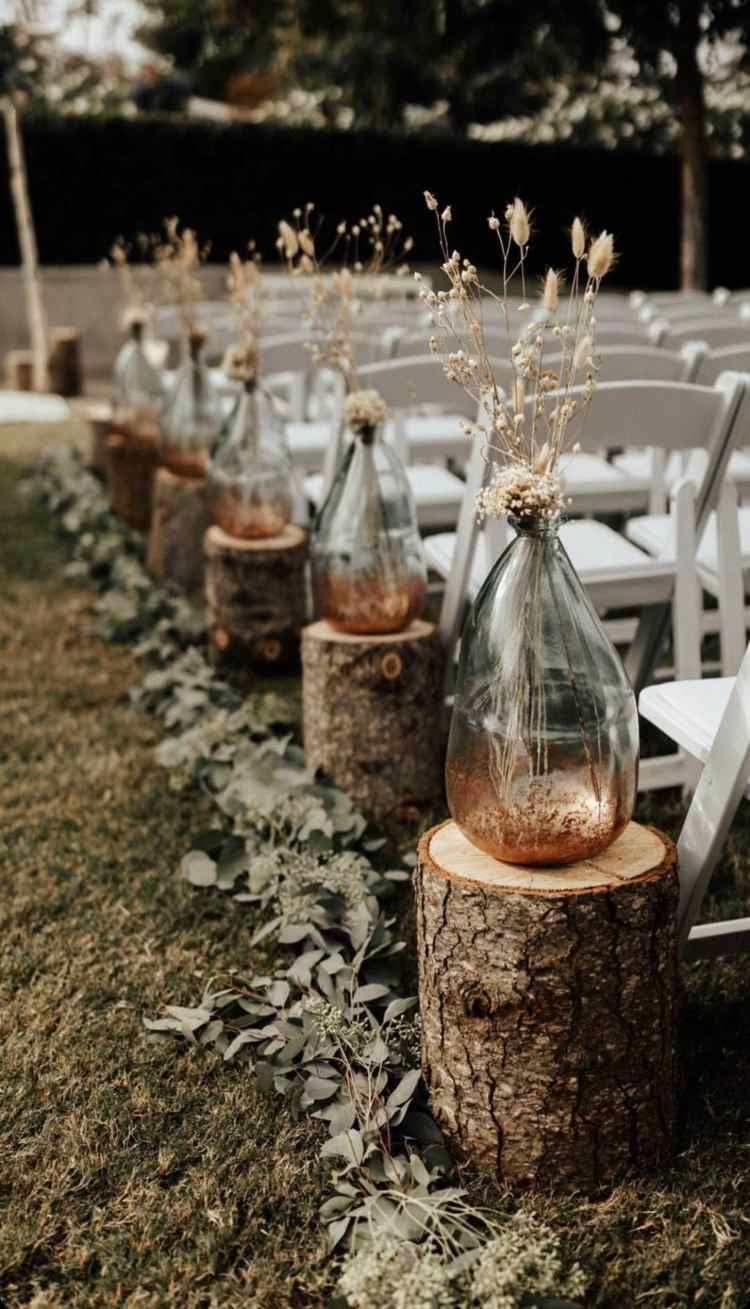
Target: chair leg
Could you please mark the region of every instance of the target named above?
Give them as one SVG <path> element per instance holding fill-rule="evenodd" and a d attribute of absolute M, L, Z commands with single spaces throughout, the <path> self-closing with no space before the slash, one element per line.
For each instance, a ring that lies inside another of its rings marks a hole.
<path fill-rule="evenodd" d="M 680 904 L 678 914 L 679 946 L 684 946 L 700 911 L 702 901 L 724 846 L 728 832 L 750 777 L 750 656 L 746 656 L 741 665 L 709 757 L 694 793 L 678 842 L 678 857 L 680 873 Z"/>

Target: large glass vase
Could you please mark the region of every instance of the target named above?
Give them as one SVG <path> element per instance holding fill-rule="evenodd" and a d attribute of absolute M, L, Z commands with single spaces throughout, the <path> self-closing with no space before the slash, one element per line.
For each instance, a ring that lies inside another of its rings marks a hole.
<path fill-rule="evenodd" d="M 510 520 L 518 534 L 493 568 L 476 598 L 464 628 L 446 765 L 446 785 L 450 812 L 471 843 L 500 860 L 523 865 L 564 865 L 597 855 L 617 838 L 632 816 L 636 792 L 638 760 L 638 721 L 635 699 L 619 657 L 587 597 L 560 540 L 557 522 L 522 524 Z"/>
<path fill-rule="evenodd" d="M 178 476 L 197 478 L 203 477 L 206 471 L 208 453 L 219 435 L 223 416 L 220 396 L 212 383 L 209 372 L 202 358 L 203 337 L 196 333 L 189 338 L 187 352 L 177 372 L 164 409 L 161 425 L 160 462 Z"/>
<path fill-rule="evenodd" d="M 379 431 L 373 428 L 353 433 L 327 497 L 314 522 L 310 551 L 313 592 L 317 616 L 330 622 L 335 629 L 355 634 L 381 634 L 402 631 L 422 611 L 426 594 L 426 567 L 408 478 L 396 451 L 381 440 Z"/>
<path fill-rule="evenodd" d="M 159 423 L 165 396 L 162 378 L 146 357 L 143 346 L 143 324 L 138 321 L 131 324 L 128 340 L 123 344 L 115 360 L 112 389 L 112 420 L 113 430 L 133 441 L 154 445 L 159 438 Z"/>
<path fill-rule="evenodd" d="M 246 384 L 233 417 L 231 430 L 212 455 L 207 474 L 212 518 L 214 522 L 230 535 L 239 538 L 269 538 L 279 535 L 290 521 L 293 505 L 293 476 L 283 425 L 274 410 L 272 402 L 255 383 Z"/>

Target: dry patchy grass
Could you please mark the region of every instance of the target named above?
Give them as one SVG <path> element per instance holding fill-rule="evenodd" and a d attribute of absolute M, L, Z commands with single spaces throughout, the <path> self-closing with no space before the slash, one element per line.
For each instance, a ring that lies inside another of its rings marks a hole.
<path fill-rule="evenodd" d="M 331 1285 L 315 1215 L 325 1180 L 317 1159 L 315 1126 L 294 1125 L 279 1102 L 257 1096 L 245 1073 L 184 1048 L 151 1047 L 140 1034 L 141 1013 L 195 998 L 209 974 L 221 980 L 232 966 L 248 967 L 249 920 L 219 897 L 195 893 L 174 879 L 176 863 L 206 819 L 196 798 L 175 794 L 151 759 L 157 728 L 121 702 L 134 670 L 130 655 L 87 636 L 87 594 L 60 583 L 63 553 L 43 515 L 14 499 L 15 470 L 5 464 L 0 479 L 0 658 L 3 670 L 0 745 L 3 880 L 0 892 L 0 1026 L 3 1042 L 0 1100 L 0 1304 L 41 1309 L 76 1309 L 80 1306 L 272 1307 L 324 1305 Z M 672 1168 L 594 1199 L 531 1197 L 526 1201 L 552 1222 L 593 1278 L 588 1305 L 616 1309 L 642 1305 L 739 1309 L 750 1304 L 750 1135 L 746 1111 L 750 1064 L 750 959 L 688 968 L 681 1036 L 686 1065 L 679 1155 Z M 709 911 L 715 916 L 747 912 L 750 817 L 743 811 L 725 856 Z M 642 816 L 677 831 L 681 805 L 660 795 L 644 802 Z M 476 1196 L 505 1208 L 511 1199 L 467 1177 Z"/>

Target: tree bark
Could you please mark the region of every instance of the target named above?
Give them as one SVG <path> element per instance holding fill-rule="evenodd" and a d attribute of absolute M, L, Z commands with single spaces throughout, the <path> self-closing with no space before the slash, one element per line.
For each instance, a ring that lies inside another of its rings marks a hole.
<path fill-rule="evenodd" d="M 531 869 L 500 863 L 472 847 L 455 823 L 449 821 L 422 837 L 415 880 L 424 1073 L 434 1113 L 458 1152 L 505 1183 L 591 1189 L 618 1180 L 631 1167 L 647 1169 L 672 1153 L 676 1094 L 675 1016 L 677 991 L 676 910 L 678 895 L 675 846 L 665 835 L 632 823 L 610 849 L 592 860 L 563 868 Z"/>
<path fill-rule="evenodd" d="M 137 442 L 115 432 L 106 440 L 107 478 L 112 512 L 130 527 L 145 532 L 149 530 L 151 518 L 152 488 L 154 473 L 158 465 L 158 455 L 155 442 Z"/>
<path fill-rule="evenodd" d="M 680 47 L 676 53 L 677 67 L 675 82 L 677 115 L 680 123 L 681 198 L 682 208 L 681 222 L 680 283 L 683 290 L 704 290 L 708 284 L 708 250 L 707 209 L 708 169 L 703 78 L 698 62 L 697 50 L 701 37 L 698 18 L 698 6 L 684 6 L 680 27 Z"/>
<path fill-rule="evenodd" d="M 203 587 L 204 575 L 203 539 L 210 521 L 205 480 L 179 477 L 165 468 L 159 468 L 155 473 L 153 481 L 151 520 L 147 553 L 147 566 L 156 576 L 173 580 L 189 592 L 199 591 Z"/>
<path fill-rule="evenodd" d="M 278 537 L 248 540 L 231 537 L 216 525 L 210 527 L 204 537 L 206 614 L 211 642 L 219 654 L 228 659 L 265 665 L 281 665 L 298 657 L 300 633 L 305 614 L 305 568 L 307 545 L 305 531 L 290 523 Z"/>
<path fill-rule="evenodd" d="M 305 628 L 302 637 L 304 735 L 306 764 L 324 771 L 363 810 L 378 819 L 395 813 L 406 805 L 432 803 L 442 792 L 442 740 L 439 728 L 441 693 L 442 650 L 435 625 L 416 620 L 403 632 L 373 637 L 337 633 L 327 622 L 317 622 Z"/>
<path fill-rule="evenodd" d="M 18 112 L 12 99 L 9 95 L 3 102 L 3 114 L 5 124 L 11 193 L 14 207 L 21 262 L 28 323 L 33 360 L 34 390 L 41 392 L 48 391 L 48 329 L 39 269 L 36 239 L 27 181 L 23 143 Z"/>

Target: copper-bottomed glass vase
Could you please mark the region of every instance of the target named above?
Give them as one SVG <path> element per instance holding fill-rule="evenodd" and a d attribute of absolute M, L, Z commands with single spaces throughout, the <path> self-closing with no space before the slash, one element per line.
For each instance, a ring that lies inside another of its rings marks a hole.
<path fill-rule="evenodd" d="M 492 569 L 476 599 L 464 628 L 446 765 L 447 798 L 451 814 L 471 843 L 499 860 L 524 865 L 564 865 L 596 855 L 614 841 L 631 819 L 636 795 L 639 745 L 636 702 L 620 659 L 588 599 L 558 536 L 558 521 L 520 522 L 510 519 L 518 534 Z"/>
<path fill-rule="evenodd" d="M 159 438 L 159 423 L 165 397 L 164 386 L 161 376 L 149 361 L 143 347 L 143 323 L 139 320 L 131 323 L 128 338 L 119 351 L 115 361 L 112 390 L 112 420 L 113 430 L 134 441 L 153 445 Z"/>
<path fill-rule="evenodd" d="M 330 491 L 314 522 L 310 551 L 313 592 L 317 617 L 328 620 L 335 629 L 355 634 L 382 634 L 403 631 L 422 611 L 426 594 L 426 569 L 409 482 L 396 450 L 382 442 L 378 429 L 371 427 L 352 433 Z"/>
<path fill-rule="evenodd" d="M 272 402 L 253 381 L 246 382 L 227 438 L 218 445 L 209 462 L 207 475 L 212 520 L 231 536 L 244 539 L 269 538 L 279 535 L 290 521 L 293 507 L 292 470 L 283 425 L 274 410 Z"/>
<path fill-rule="evenodd" d="M 220 397 L 211 380 L 209 372 L 202 358 L 203 336 L 198 332 L 189 337 L 186 355 L 177 371 L 163 411 L 159 455 L 161 464 L 177 475 L 190 478 L 202 478 L 205 474 L 209 451 L 218 437 L 223 417 Z"/>

